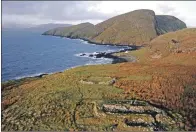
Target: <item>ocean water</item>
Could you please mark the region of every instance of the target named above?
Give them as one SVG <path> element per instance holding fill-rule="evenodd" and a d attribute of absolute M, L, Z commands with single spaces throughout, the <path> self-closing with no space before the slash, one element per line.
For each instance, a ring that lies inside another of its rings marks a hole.
<path fill-rule="evenodd" d="M 14 79 L 39 75 L 44 73 L 48 73 L 48 74 L 56 72 L 63 71 L 70 68 L 83 65 L 104 64 L 112 63 L 112 59 L 103 58 L 99 58 L 81 57 L 77 55 L 84 53 L 102 52 L 107 51 L 107 52 L 120 50 L 122 47 L 115 46 L 101 45 L 95 45 L 89 44 L 85 41 L 77 39 L 72 39 L 50 36 L 44 36 L 40 34 L 42 33 L 36 32 L 17 30 L 3 30 L 2 33 L 2 73 L 1 77 L 2 81 L 6 81 Z"/>

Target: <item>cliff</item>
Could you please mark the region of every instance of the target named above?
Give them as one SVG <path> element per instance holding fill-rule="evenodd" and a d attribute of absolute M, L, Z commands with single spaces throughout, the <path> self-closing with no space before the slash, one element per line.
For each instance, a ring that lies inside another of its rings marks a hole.
<path fill-rule="evenodd" d="M 157 29 L 157 34 L 160 35 L 165 33 L 180 30 L 178 29 L 186 28 L 186 24 L 184 22 L 173 16 L 165 15 L 157 15 L 156 18 L 157 24 L 156 31 Z"/>

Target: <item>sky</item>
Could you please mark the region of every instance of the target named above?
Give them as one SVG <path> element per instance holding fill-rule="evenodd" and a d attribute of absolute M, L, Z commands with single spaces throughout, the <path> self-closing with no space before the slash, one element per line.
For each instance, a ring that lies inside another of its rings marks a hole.
<path fill-rule="evenodd" d="M 96 24 L 112 17 L 118 15 L 135 10 L 140 9 L 150 9 L 154 11 L 156 15 L 172 15 L 178 18 L 186 23 L 188 27 L 196 27 L 196 8 L 195 10 L 196 1 L 2 1 L 2 23 L 3 27 L 7 27 L 15 25 L 25 27 L 42 24 L 53 23 L 74 24 L 78 24 L 84 22 L 90 22 Z"/>

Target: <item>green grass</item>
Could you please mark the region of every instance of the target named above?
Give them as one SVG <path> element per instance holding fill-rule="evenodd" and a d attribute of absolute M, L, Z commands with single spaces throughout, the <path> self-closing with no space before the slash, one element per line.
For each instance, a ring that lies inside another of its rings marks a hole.
<path fill-rule="evenodd" d="M 147 60 L 146 55 L 148 53 L 148 49 L 146 48 L 142 48 L 137 50 L 131 51 L 130 50 L 127 54 L 126 52 L 116 53 L 114 55 L 122 57 L 132 57 L 132 56 L 136 57 L 139 61 L 140 62 L 146 62 L 146 58 Z"/>
<path fill-rule="evenodd" d="M 95 84 L 94 85 L 82 84 L 79 81 L 83 78 L 89 78 L 94 81 L 105 81 L 109 79 L 108 77 L 95 76 L 89 77 L 90 71 L 88 75 L 85 70 L 80 72 L 76 72 L 82 68 L 77 68 L 69 70 L 65 72 L 52 75 L 45 76 L 37 81 L 29 83 L 23 83 L 21 82 L 19 87 L 16 89 L 5 90 L 8 94 L 3 99 L 9 99 L 13 97 L 17 96 L 20 91 L 20 96 L 17 101 L 6 109 L 3 113 L 4 116 L 9 113 L 13 116 L 9 118 L 3 118 L 3 125 L 7 126 L 2 130 L 66 130 L 67 128 L 72 129 L 79 129 L 75 123 L 74 118 L 81 118 L 83 117 L 78 117 L 73 113 L 77 114 L 77 110 L 80 106 L 88 108 L 83 109 L 84 116 L 92 116 L 92 111 L 88 110 L 89 104 L 93 102 L 97 102 L 97 106 L 101 102 L 105 100 L 109 100 L 117 97 L 117 95 L 122 94 L 124 90 L 111 86 Z M 13 123 L 9 124 L 11 119 Z M 82 69 L 88 68 L 88 66 L 84 68 Z M 9 81 L 7 85 L 11 83 Z"/>
<path fill-rule="evenodd" d="M 141 48 L 141 49 L 130 52 L 130 54 L 138 58 L 140 62 L 142 62 L 146 60 L 146 56 L 145 56 L 148 51 L 148 49 L 146 48 Z"/>

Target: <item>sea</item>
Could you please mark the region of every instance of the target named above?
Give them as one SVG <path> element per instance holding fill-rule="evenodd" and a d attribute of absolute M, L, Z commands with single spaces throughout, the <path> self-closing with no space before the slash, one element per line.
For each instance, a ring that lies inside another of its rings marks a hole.
<path fill-rule="evenodd" d="M 106 58 L 96 58 L 85 56 L 80 56 L 82 53 L 89 54 L 99 52 L 110 52 L 119 51 L 125 47 L 114 46 L 108 45 L 102 45 L 90 44 L 86 41 L 78 39 L 71 39 L 63 37 L 47 36 L 41 34 L 41 32 L 34 32 L 26 30 L 18 30 L 7 29 L 2 31 L 2 47 L 1 54 L 2 64 L 1 81 L 5 81 L 19 79 L 26 77 L 30 77 L 37 76 L 43 74 L 49 74 L 63 71 L 67 69 L 79 66 L 86 65 L 93 65 L 108 64 L 112 63 L 112 59 Z"/>

